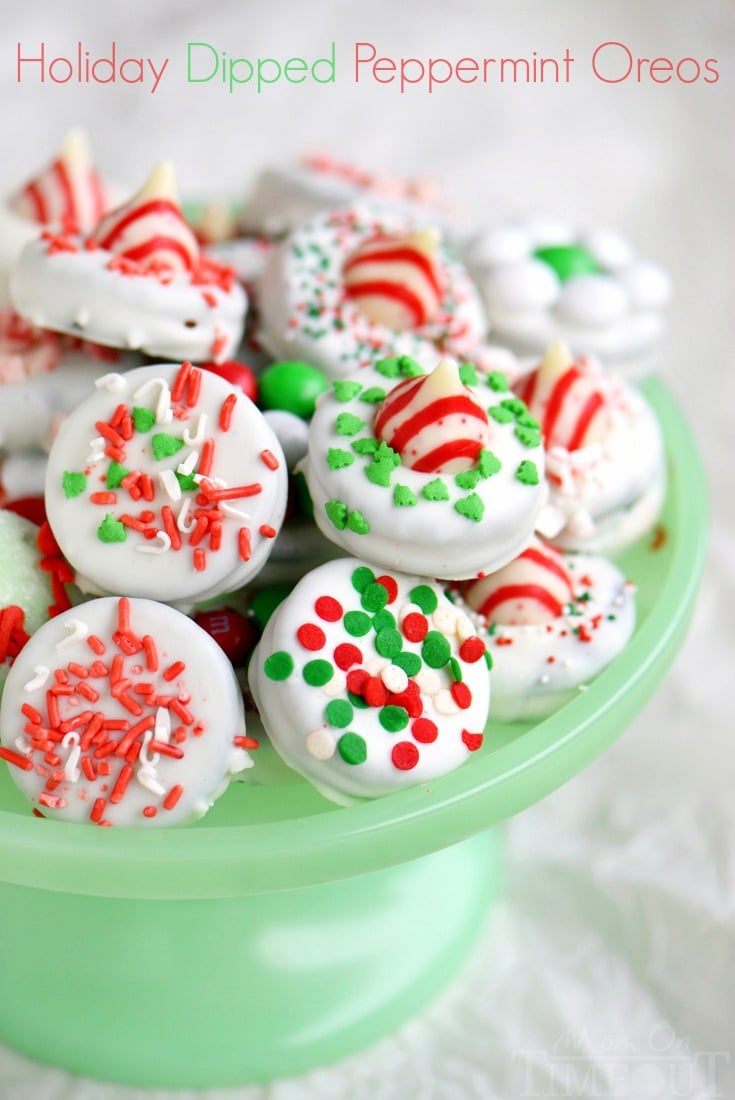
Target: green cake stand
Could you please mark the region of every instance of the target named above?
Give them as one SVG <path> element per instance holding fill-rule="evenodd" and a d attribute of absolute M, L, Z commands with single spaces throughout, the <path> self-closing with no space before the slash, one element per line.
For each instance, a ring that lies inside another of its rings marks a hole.
<path fill-rule="evenodd" d="M 619 559 L 624 572 L 638 583 L 638 627 L 623 654 L 584 692 L 544 722 L 489 726 L 485 747 L 467 765 L 434 783 L 347 808 L 335 807 L 292 773 L 269 785 L 234 784 L 202 824 L 182 830 L 106 830 L 35 819 L 6 772 L 0 768 L 0 1040 L 32 1058 L 87 1076 L 145 1086 L 210 1087 L 273 1079 L 338 1059 L 395 1029 L 441 990 L 466 958 L 500 889 L 500 822 L 526 808 L 576 774 L 621 734 L 659 684 L 686 633 L 703 567 L 706 539 L 706 492 L 698 454 L 684 419 L 664 386 L 653 378 L 642 386 L 664 426 L 670 473 L 669 493 L 659 529 Z"/>

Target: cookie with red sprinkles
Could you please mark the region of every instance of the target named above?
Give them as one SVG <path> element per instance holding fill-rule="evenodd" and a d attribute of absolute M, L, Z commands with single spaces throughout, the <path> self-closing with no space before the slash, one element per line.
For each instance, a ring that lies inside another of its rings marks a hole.
<path fill-rule="evenodd" d="M 202 817 L 227 786 L 232 776 L 253 765 L 249 751 L 258 744 L 246 735 L 242 696 L 232 666 L 216 642 L 189 618 L 166 605 L 147 600 L 110 597 L 87 602 L 45 623 L 22 648 L 8 675 L 0 709 L 0 756 L 16 783 L 43 816 L 74 822 L 141 827 L 179 825 Z"/>
<path fill-rule="evenodd" d="M 342 804 L 377 797 L 408 786 L 424 783 L 457 767 L 481 747 L 489 708 L 490 690 L 484 643 L 466 614 L 459 611 L 432 580 L 388 571 L 354 558 L 333 560 L 307 574 L 271 616 L 249 665 L 249 683 L 264 726 L 274 746 L 285 762 L 313 783 L 327 797 Z"/>
<path fill-rule="evenodd" d="M 8 672 L 31 635 L 47 620 L 55 602 L 55 594 L 52 585 L 54 566 L 53 558 L 37 545 L 38 528 L 34 524 L 11 511 L 0 509 L 0 621 L 0 693 Z"/>

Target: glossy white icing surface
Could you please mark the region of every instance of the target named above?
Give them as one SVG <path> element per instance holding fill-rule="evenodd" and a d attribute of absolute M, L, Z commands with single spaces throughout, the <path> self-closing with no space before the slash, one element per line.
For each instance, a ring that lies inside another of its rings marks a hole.
<path fill-rule="evenodd" d="M 86 591 L 144 596 L 165 601 L 190 601 L 237 589 L 260 570 L 269 555 L 285 512 L 287 477 L 284 457 L 276 436 L 251 401 L 212 372 L 193 369 L 180 397 L 175 397 L 179 366 L 160 364 L 97 380 L 95 391 L 64 421 L 51 448 L 46 485 L 46 503 L 49 520 L 62 550 L 79 575 L 79 583 Z M 151 479 L 150 500 L 140 496 L 140 479 L 132 490 L 109 482 L 113 462 L 107 442 L 98 427 L 109 423 L 120 406 L 143 410 L 150 427 L 133 430 L 118 461 L 125 472 L 137 472 Z M 111 516 L 121 537 L 120 516 L 137 518 L 138 528 L 124 525 L 124 541 L 101 541 L 99 530 L 107 516 Z M 65 496 L 64 472 L 85 475 L 78 495 Z M 165 533 L 164 508 L 175 529 L 173 540 Z M 222 428 L 224 403 L 232 407 L 229 428 Z M 90 497 L 96 493 L 111 494 L 110 502 L 93 503 Z M 201 387 L 195 401 L 188 386 L 198 376 Z M 206 450 L 212 449 L 211 470 L 202 467 Z M 220 502 L 216 494 L 229 489 L 239 491 Z M 247 557 L 243 556 L 241 531 L 246 530 Z M 203 503 L 201 496 L 206 491 L 216 495 Z M 208 513 L 200 526 L 197 511 Z M 146 537 L 140 527 L 159 534 Z"/>
<path fill-rule="evenodd" d="M 113 597 L 85 603 L 47 622 L 25 646 L 8 675 L 0 711 L 1 744 L 31 766 L 8 763 L 11 777 L 45 816 L 71 821 L 142 827 L 180 825 L 203 816 L 228 784 L 231 775 L 251 766 L 252 758 L 234 739 L 245 736 L 245 719 L 241 693 L 232 667 L 217 643 L 190 619 L 168 606 L 148 600 L 129 600 L 129 630 L 121 629 L 120 602 Z M 94 730 L 93 720 L 99 731 L 87 744 L 84 733 Z M 46 741 L 54 759 L 47 760 Z"/>
<path fill-rule="evenodd" d="M 458 605 L 470 618 L 484 638 L 492 660 L 491 681 L 492 700 L 490 718 L 502 721 L 544 717 L 575 696 L 579 689 L 600 673 L 622 650 L 631 637 L 635 626 L 634 589 L 612 563 L 599 556 L 586 554 L 568 554 L 564 563 L 572 578 L 574 598 L 564 606 L 564 614 L 543 622 L 521 625 L 495 624 L 488 633 L 486 620 L 470 608 L 457 596 Z"/>
<path fill-rule="evenodd" d="M 471 577 L 479 571 L 495 570 L 516 556 L 529 541 L 548 493 L 544 480 L 544 451 L 533 432 L 525 437 L 534 445 L 524 445 L 518 433 L 524 434 L 514 415 L 502 408 L 503 424 L 488 415 L 489 449 L 501 465 L 492 460 L 486 477 L 475 471 L 439 476 L 434 473 L 423 473 L 402 464 L 389 465 L 387 480 L 379 476 L 370 448 L 377 445 L 372 428 L 378 401 L 404 378 L 390 378 L 371 365 L 340 381 L 319 398 L 310 429 L 309 452 L 302 466 L 314 504 L 315 520 L 324 534 L 344 550 L 386 567 L 449 579 Z M 477 384 L 467 388 L 482 409 L 493 409 L 510 400 L 517 410 L 523 407 L 508 389 L 503 376 L 487 376 L 498 388 L 494 390 L 483 375 L 477 373 Z M 531 485 L 519 480 L 519 470 L 524 462 L 534 467 L 539 481 Z M 345 399 L 345 385 L 358 387 L 354 395 Z M 344 505 L 343 526 L 335 503 Z"/>
<path fill-rule="evenodd" d="M 332 800 L 343 803 L 380 796 L 409 785 L 426 782 L 461 765 L 481 744 L 490 698 L 489 675 L 478 639 L 471 660 L 459 656 L 462 643 L 475 634 L 466 615 L 460 615 L 436 584 L 416 576 L 389 573 L 390 598 L 380 610 L 371 610 L 380 579 L 369 564 L 352 558 L 331 561 L 307 574 L 271 617 L 249 664 L 249 685 L 272 743 L 283 759 Z M 348 680 L 352 672 L 372 677 L 373 703 L 365 706 L 363 697 L 349 694 Z M 448 659 L 457 660 L 464 687 L 457 703 L 452 689 L 455 679 Z M 424 641 L 412 641 L 406 636 L 421 619 Z M 414 663 L 410 676 L 398 663 L 408 655 Z M 383 656 L 389 641 L 401 646 L 393 657 Z M 436 641 L 445 661 L 430 655 Z M 416 699 L 403 706 L 407 689 Z M 318 662 L 320 675 L 312 677 L 313 662 Z M 274 665 L 282 679 L 273 679 Z"/>
<path fill-rule="evenodd" d="M 163 281 L 153 275 L 129 274 L 109 266 L 113 255 L 103 249 L 85 250 L 82 239 L 75 239 L 78 251 L 50 251 L 47 241 L 34 241 L 23 250 L 11 275 L 11 295 L 16 310 L 35 324 L 109 346 L 137 350 L 172 360 L 221 361 L 233 356 L 241 339 L 248 299 L 242 287 L 235 279 L 227 290 L 216 283 L 196 284 L 189 273 L 178 273 Z"/>
<path fill-rule="evenodd" d="M 421 359 L 428 368 L 447 355 L 470 360 L 486 336 L 487 324 L 479 293 L 463 266 L 440 243 L 437 260 L 444 291 L 437 319 L 410 330 L 399 332 L 369 321 L 356 304 L 345 297 L 342 279 L 342 265 L 358 249 L 377 234 L 404 239 L 417 226 L 401 214 L 369 207 L 357 206 L 322 214 L 297 228 L 270 256 L 258 284 L 261 313 L 261 341 L 276 358 L 304 360 L 322 369 L 329 378 L 345 377 L 359 367 L 368 365 L 387 354 L 407 354 Z"/>

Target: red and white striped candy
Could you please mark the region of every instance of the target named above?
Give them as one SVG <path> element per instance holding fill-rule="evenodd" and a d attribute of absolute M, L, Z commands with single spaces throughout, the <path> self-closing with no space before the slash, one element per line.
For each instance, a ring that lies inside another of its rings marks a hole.
<path fill-rule="evenodd" d="M 91 162 L 91 156 L 85 135 L 79 130 L 72 130 L 68 134 L 56 159 L 14 197 L 10 204 L 16 212 L 41 225 L 73 228 L 81 232 L 90 232 L 106 209 L 106 195 L 100 179 Z"/>
<path fill-rule="evenodd" d="M 438 235 L 434 230 L 425 229 L 404 238 L 375 238 L 365 244 L 348 258 L 343 267 L 343 283 L 345 295 L 352 300 L 369 320 L 397 331 L 401 331 L 420 327 L 435 319 L 439 313 L 443 294 L 440 269 L 436 259 Z"/>
<path fill-rule="evenodd" d="M 103 219 L 95 229 L 94 237 L 101 247 L 136 262 L 143 268 L 158 267 L 178 271 L 190 271 L 196 266 L 199 256 L 199 248 L 195 235 L 184 219 L 178 203 L 173 167 L 170 162 L 161 162 L 155 169 L 142 189 L 126 204 L 113 211 Z"/>
<path fill-rule="evenodd" d="M 376 437 L 390 446 L 400 455 L 404 465 L 423 473 L 455 473 L 470 469 L 475 465 L 480 450 L 489 446 L 488 414 L 476 401 L 470 389 L 462 383 L 457 365 L 452 359 L 444 359 L 428 375 L 403 380 L 393 389 L 378 407 L 374 423 Z"/>
<path fill-rule="evenodd" d="M 561 342 L 550 345 L 541 364 L 524 382 L 519 392 L 532 414 L 541 423 L 546 449 L 558 446 L 574 451 L 602 439 L 607 429 L 609 412 L 606 398 L 597 378 L 591 373 L 582 360 L 573 361 L 567 348 Z"/>
<path fill-rule="evenodd" d="M 516 558 L 501 569 L 484 578 L 470 582 L 462 588 L 463 598 L 469 607 L 481 614 L 487 621 L 507 625 L 533 625 L 552 620 L 563 613 L 564 606 L 573 599 L 572 579 L 565 567 L 563 556 L 556 550 L 534 539 L 533 543 Z"/>

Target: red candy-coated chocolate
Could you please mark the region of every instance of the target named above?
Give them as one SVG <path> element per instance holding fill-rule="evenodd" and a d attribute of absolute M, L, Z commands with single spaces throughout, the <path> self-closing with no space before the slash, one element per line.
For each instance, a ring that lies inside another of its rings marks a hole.
<path fill-rule="evenodd" d="M 195 622 L 215 640 L 235 667 L 242 667 L 257 643 L 257 633 L 252 623 L 239 613 L 229 608 L 198 612 L 194 617 Z"/>
<path fill-rule="evenodd" d="M 46 520 L 46 514 L 44 500 L 42 497 L 24 497 L 6 503 L 2 506 L 7 510 L 12 511 L 40 527 Z"/>
<path fill-rule="evenodd" d="M 257 400 L 258 392 L 257 380 L 255 374 L 246 364 L 232 360 L 228 360 L 221 363 L 207 362 L 200 365 L 204 368 L 216 374 L 235 386 L 239 387 L 246 396 L 254 402 Z"/>

